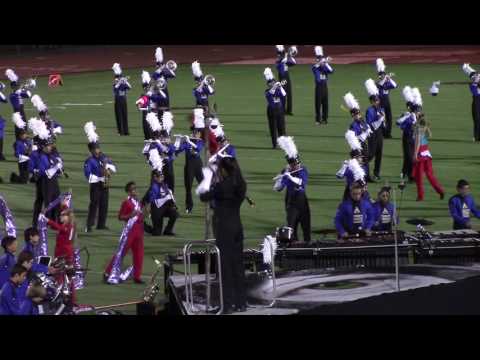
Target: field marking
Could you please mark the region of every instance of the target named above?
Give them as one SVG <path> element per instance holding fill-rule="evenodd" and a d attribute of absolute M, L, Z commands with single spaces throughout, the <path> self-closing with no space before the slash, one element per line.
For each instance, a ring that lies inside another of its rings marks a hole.
<path fill-rule="evenodd" d="M 94 104 L 78 103 L 64 103 L 61 105 L 66 106 L 102 106 L 105 104 L 97 104 L 99 103 Z"/>

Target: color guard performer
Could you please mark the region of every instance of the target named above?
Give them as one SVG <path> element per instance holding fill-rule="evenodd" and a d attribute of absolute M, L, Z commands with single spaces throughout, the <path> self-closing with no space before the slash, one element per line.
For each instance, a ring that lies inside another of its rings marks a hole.
<path fill-rule="evenodd" d="M 318 125 L 322 124 L 320 123 L 328 124 L 328 88 L 327 84 L 328 80 L 328 75 L 334 72 L 334 70 L 329 63 L 332 59 L 329 57 L 325 57 L 321 46 L 316 46 L 314 49 L 317 62 L 312 66 L 312 71 L 314 75 L 315 83 L 315 101 L 316 123 Z"/>
<path fill-rule="evenodd" d="M 463 64 L 463 70 L 469 77 L 471 81 L 470 86 L 469 84 L 470 91 L 472 95 L 472 116 L 474 125 L 473 130 L 473 142 L 480 142 L 480 90 L 479 86 L 480 80 L 480 74 L 472 68 L 471 68 L 469 64 Z"/>
<path fill-rule="evenodd" d="M 280 82 L 284 82 L 285 84 L 286 100 L 284 110 L 285 115 L 293 115 L 292 110 L 293 112 L 292 91 L 291 80 L 289 74 L 289 67 L 292 67 L 296 65 L 295 57 L 298 53 L 297 46 L 291 46 L 286 52 L 284 45 L 276 45 L 277 56 L 276 65 Z"/>
<path fill-rule="evenodd" d="M 304 242 L 309 243 L 311 238 L 310 213 L 309 203 L 306 194 L 306 186 L 308 182 L 308 172 L 305 166 L 303 166 L 299 158 L 297 149 L 292 137 L 281 137 L 277 140 L 279 145 L 286 154 L 286 159 L 288 164 L 286 168 L 282 170 L 281 174 L 275 178 L 274 190 L 281 191 L 286 188 L 286 193 L 285 202 L 287 217 L 287 226 L 293 228 L 293 240 L 297 242 L 297 230 L 299 223 L 302 228 Z"/>
<path fill-rule="evenodd" d="M 115 114 L 117 129 L 119 135 L 130 135 L 128 125 L 127 95 L 127 91 L 132 88 L 128 81 L 128 78 L 122 76 L 122 70 L 119 63 L 114 63 L 112 67 L 115 76 L 113 85 L 114 101 Z"/>
<path fill-rule="evenodd" d="M 267 82 L 268 87 L 265 91 L 265 95 L 267 102 L 267 114 L 272 144 L 272 148 L 276 150 L 277 144 L 277 139 L 282 136 L 286 135 L 285 117 L 284 110 L 284 105 L 286 94 L 281 82 L 276 81 L 270 68 L 266 67 L 264 71 L 264 75 Z"/>
<path fill-rule="evenodd" d="M 392 126 L 392 114 L 390 102 L 389 98 L 389 94 L 390 90 L 397 88 L 397 84 L 393 79 L 393 74 L 386 74 L 385 70 L 386 68 L 383 59 L 379 58 L 376 61 L 376 66 L 378 75 L 378 79 L 376 85 L 379 91 L 380 107 L 384 109 L 385 117 L 386 121 L 384 129 L 384 138 L 388 139 L 392 138 L 391 134 Z"/>
<path fill-rule="evenodd" d="M 476 218 L 480 218 L 480 210 L 477 208 L 473 198 L 470 193 L 470 185 L 467 180 L 462 179 L 457 182 L 456 190 L 457 188 L 457 194 L 453 196 L 449 199 L 449 208 L 450 214 L 453 220 L 453 230 L 472 229 L 471 222 L 471 218 L 473 214 Z"/>

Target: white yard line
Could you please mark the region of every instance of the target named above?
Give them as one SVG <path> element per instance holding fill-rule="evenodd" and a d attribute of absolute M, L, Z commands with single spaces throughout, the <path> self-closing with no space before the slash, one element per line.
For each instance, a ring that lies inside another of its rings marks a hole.
<path fill-rule="evenodd" d="M 64 103 L 61 105 L 66 106 L 102 106 L 105 104 L 97 104 L 99 103 L 94 104 L 78 103 Z"/>

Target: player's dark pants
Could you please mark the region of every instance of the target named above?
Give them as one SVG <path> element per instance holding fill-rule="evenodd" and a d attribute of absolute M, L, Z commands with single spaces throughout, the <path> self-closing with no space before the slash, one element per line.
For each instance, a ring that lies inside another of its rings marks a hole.
<path fill-rule="evenodd" d="M 105 187 L 103 182 L 96 183 L 90 183 L 90 201 L 88 210 L 87 221 L 87 228 L 92 228 L 95 223 L 95 219 L 98 211 L 97 229 L 106 227 L 107 216 L 108 212 L 109 196 L 109 191 L 108 187 Z"/>
<path fill-rule="evenodd" d="M 316 83 L 315 91 L 315 104 L 316 118 L 316 122 L 322 121 L 326 123 L 328 122 L 328 90 L 327 81 L 322 81 L 324 82 Z"/>
<path fill-rule="evenodd" d="M 380 173 L 381 165 L 383 150 L 383 142 L 384 136 L 382 127 L 381 127 L 373 132 L 368 139 L 368 143 L 369 157 L 368 155 L 369 163 L 375 157 L 374 174 L 375 176 L 380 177 Z"/>
<path fill-rule="evenodd" d="M 115 115 L 117 127 L 117 130 L 120 135 L 129 135 L 128 122 L 128 116 L 126 96 L 117 96 L 114 101 Z"/>
<path fill-rule="evenodd" d="M 286 72 L 283 76 L 279 76 L 280 81 L 286 80 L 286 84 L 283 87 L 286 93 L 286 99 L 284 111 L 287 115 L 292 113 L 293 106 L 292 95 L 292 89 L 291 82 L 289 74 L 289 72 Z"/>
<path fill-rule="evenodd" d="M 175 182 L 174 171 L 173 161 L 169 161 L 163 168 L 164 180 L 170 190 L 174 193 Z"/>
<path fill-rule="evenodd" d="M 11 183 L 26 184 L 28 181 L 29 174 L 28 167 L 28 161 L 24 161 L 26 162 L 18 163 L 19 175 L 12 173 L 10 179 Z"/>
<path fill-rule="evenodd" d="M 152 139 L 153 135 L 150 127 L 147 121 L 146 120 L 147 111 L 142 111 L 142 123 L 144 135 L 144 139 L 147 140 Z"/>
<path fill-rule="evenodd" d="M 402 171 L 403 175 L 409 177 L 407 178 L 412 179 L 413 163 L 413 156 L 415 144 L 411 136 L 406 137 L 404 133 L 402 137 L 403 157 L 403 162 Z"/>
<path fill-rule="evenodd" d="M 286 197 L 286 202 L 287 222 L 288 226 L 293 229 L 293 240 L 296 241 L 298 240 L 297 233 L 298 225 L 300 224 L 302 228 L 304 242 L 310 242 L 311 238 L 311 219 L 309 205 L 308 200 L 304 192 L 297 192 L 289 197 Z"/>
<path fill-rule="evenodd" d="M 42 210 L 42 205 L 44 201 L 43 197 L 42 186 L 41 178 L 36 178 L 35 183 L 35 191 L 36 195 L 33 207 L 33 214 L 32 225 L 35 229 L 37 227 L 38 217 L 38 216 Z"/>
<path fill-rule="evenodd" d="M 472 108 L 472 116 L 474 125 L 473 130 L 474 138 L 476 141 L 480 141 L 480 96 L 476 96 L 478 97 L 473 97 Z"/>
<path fill-rule="evenodd" d="M 3 138 L 4 137 L 0 138 L 0 159 L 1 161 L 4 157 L 3 152 L 3 145 L 4 141 Z"/>
<path fill-rule="evenodd" d="M 179 215 L 172 201 L 167 201 L 164 205 L 159 208 L 153 202 L 151 205 L 152 232 L 151 234 L 154 236 L 158 236 L 162 235 L 163 223 L 164 218 L 166 217 L 168 218 L 168 222 L 166 227 L 164 233 L 172 233 L 173 228 L 176 221 Z"/>
<path fill-rule="evenodd" d="M 471 229 L 471 226 L 466 226 L 468 225 L 458 223 L 454 221 L 453 226 L 453 230 L 458 230 Z"/>
<path fill-rule="evenodd" d="M 193 207 L 192 191 L 193 179 L 195 178 L 199 184 L 203 180 L 202 163 L 201 159 L 198 157 L 193 158 L 187 157 L 186 163 L 184 169 L 184 181 L 186 193 L 186 209 L 190 211 Z"/>
<path fill-rule="evenodd" d="M 380 97 L 380 106 L 384 109 L 385 117 L 385 127 L 383 133 L 384 137 L 390 138 L 391 137 L 392 127 L 392 114 L 389 96 L 387 95 L 385 96 Z"/>
<path fill-rule="evenodd" d="M 285 125 L 285 118 L 283 108 L 281 105 L 273 107 L 267 107 L 267 114 L 269 126 L 270 133 L 272 142 L 272 146 L 275 148 L 277 145 L 277 138 L 286 134 Z"/>
<path fill-rule="evenodd" d="M 49 179 L 45 176 L 40 177 L 41 185 L 41 189 L 44 202 L 44 206 L 46 207 L 57 198 L 60 194 L 59 184 L 57 177 L 51 178 L 53 179 Z M 46 217 L 53 220 L 58 221 L 60 204 L 55 207 L 45 214 Z"/>

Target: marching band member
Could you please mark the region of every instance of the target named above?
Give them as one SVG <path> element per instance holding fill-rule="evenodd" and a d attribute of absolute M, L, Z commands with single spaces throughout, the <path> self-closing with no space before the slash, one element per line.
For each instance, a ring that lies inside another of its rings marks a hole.
<path fill-rule="evenodd" d="M 378 76 L 378 80 L 376 81 L 376 85 L 379 91 L 380 107 L 384 109 L 385 117 L 386 121 L 385 125 L 383 129 L 384 133 L 384 137 L 388 139 L 392 138 L 391 134 L 392 126 L 392 114 L 390 102 L 389 98 L 389 94 L 390 90 L 397 88 L 397 84 L 393 79 L 391 74 L 386 74 L 385 69 L 386 67 L 384 63 L 383 59 L 379 58 L 376 61 L 376 65 Z"/>
<path fill-rule="evenodd" d="M 180 138 L 176 139 L 175 146 L 176 149 L 175 154 L 177 157 L 180 152 L 185 152 L 184 181 L 186 193 L 186 213 L 190 214 L 193 208 L 192 187 L 194 176 L 199 184 L 203 180 L 201 152 L 204 146 L 204 142 L 201 138 L 202 133 L 205 126 L 203 110 L 198 108 L 194 110 L 194 123 L 192 126 L 192 137 L 185 136 L 180 144 Z"/>
<path fill-rule="evenodd" d="M 473 214 L 476 218 L 480 218 L 480 212 L 477 208 L 473 198 L 470 194 L 470 185 L 467 180 L 462 179 L 457 182 L 457 194 L 453 196 L 449 199 L 449 208 L 450 214 L 453 220 L 453 229 L 456 230 L 467 229 L 471 229 L 471 221 L 470 219 Z"/>
<path fill-rule="evenodd" d="M 285 101 L 284 113 L 288 115 L 293 115 L 292 110 L 293 106 L 292 99 L 292 91 L 291 80 L 289 74 L 289 67 L 292 67 L 296 65 L 295 57 L 298 53 L 297 46 L 291 46 L 286 52 L 284 45 L 276 45 L 277 55 L 276 66 L 278 73 L 279 80 L 285 82 L 286 102 Z"/>
<path fill-rule="evenodd" d="M 147 195 L 152 221 L 152 230 L 151 234 L 154 236 L 158 236 L 162 235 L 163 223 L 164 217 L 168 218 L 168 223 L 163 232 L 163 235 L 170 236 L 175 236 L 173 229 L 175 223 L 179 215 L 177 211 L 173 194 L 164 180 L 164 175 L 158 170 L 153 170 L 153 180 L 148 192 L 148 197 Z M 161 160 L 159 159 L 157 167 L 158 165 L 161 169 Z"/>
<path fill-rule="evenodd" d="M 50 136 L 56 138 L 58 134 L 63 134 L 63 127 L 57 122 L 50 117 L 48 109 L 46 105 L 42 100 L 39 95 L 33 95 L 31 98 L 32 105 L 37 109 L 40 119 L 45 122 L 46 126 L 50 133 Z"/>
<path fill-rule="evenodd" d="M 127 279 L 131 268 L 127 272 L 128 276 L 121 272 L 122 261 L 130 249 L 132 250 L 133 264 L 133 278 L 135 283 L 140 284 L 145 284 L 141 277 L 143 267 L 144 247 L 144 216 L 141 204 L 138 200 L 137 196 L 136 185 L 134 182 L 128 182 L 125 187 L 128 197 L 123 201 L 118 215 L 118 219 L 125 222 L 120 238 L 119 245 L 116 252 L 105 270 L 104 277 L 104 281 L 113 285 L 117 284 L 121 281 Z"/>
<path fill-rule="evenodd" d="M 210 112 L 209 106 L 208 97 L 214 94 L 215 91 L 212 85 L 206 81 L 206 77 L 204 76 L 198 61 L 192 62 L 192 72 L 197 86 L 193 89 L 193 95 L 196 100 L 196 106 L 201 106 L 204 110 L 205 114 L 209 114 Z"/>
<path fill-rule="evenodd" d="M 165 111 L 162 116 L 162 128 L 160 132 L 160 144 L 161 154 L 164 158 L 164 164 L 162 170 L 164 176 L 164 180 L 169 189 L 174 193 L 175 184 L 174 165 L 176 147 L 171 143 L 170 133 L 174 126 L 173 117 L 172 113 L 169 111 Z"/>
<path fill-rule="evenodd" d="M 394 230 L 394 221 L 392 221 L 395 217 L 395 209 L 394 205 L 390 201 L 390 187 L 384 187 L 379 191 L 376 202 L 372 204 L 374 215 L 374 224 L 371 230 L 378 231 L 386 231 L 390 232 Z M 398 216 L 396 222 L 398 225 Z"/>
<path fill-rule="evenodd" d="M 472 96 L 472 114 L 474 126 L 473 129 L 473 134 L 474 132 L 473 138 L 474 142 L 480 142 L 480 90 L 479 86 L 480 80 L 480 74 L 472 68 L 471 68 L 469 64 L 463 64 L 463 70 L 469 77 L 471 81 L 470 85 L 469 85 Z"/>
<path fill-rule="evenodd" d="M 220 123 L 219 119 L 215 116 L 214 115 L 210 115 L 209 120 L 209 151 L 210 155 L 212 155 L 216 154 L 219 149 L 219 145 L 217 142 L 217 136 L 218 136 L 223 133 L 223 129 L 224 125 Z"/>
<path fill-rule="evenodd" d="M 137 101 L 136 104 L 141 112 L 142 114 L 142 124 L 144 135 L 145 140 L 151 139 L 151 135 L 149 126 L 146 120 L 146 116 L 149 111 L 149 95 L 151 94 L 150 90 L 151 79 L 150 75 L 147 71 L 143 70 L 141 78 L 142 82 L 143 92 L 141 96 Z"/>
<path fill-rule="evenodd" d="M 439 92 L 439 87 L 441 82 L 439 81 L 434 81 L 429 91 L 432 96 L 437 96 Z"/>
<path fill-rule="evenodd" d="M 13 145 L 15 157 L 17 158 L 18 162 L 19 175 L 12 172 L 10 178 L 10 183 L 27 184 L 29 177 L 28 163 L 29 165 L 29 156 L 31 152 L 32 146 L 32 141 L 28 139 L 27 134 L 25 130 L 26 125 L 21 118 L 20 113 L 14 113 L 14 117 L 23 122 L 23 126 L 19 132 L 17 139 Z"/>
<path fill-rule="evenodd" d="M 415 126 L 414 137 L 415 137 L 414 164 L 412 175 L 415 180 L 417 188 L 417 201 L 423 201 L 424 197 L 423 175 L 424 171 L 432 186 L 439 195 L 441 200 L 443 200 L 445 194 L 443 188 L 436 178 L 433 172 L 432 161 L 432 157 L 428 145 L 431 134 L 430 128 L 427 125 L 424 116 L 418 117 L 417 125 Z M 420 96 L 419 90 L 415 87 L 412 91 Z"/>
<path fill-rule="evenodd" d="M 0 161 L 2 161 L 6 160 L 3 154 L 3 144 L 5 125 L 5 120 L 0 114 Z M 0 82 L 0 103 L 7 103 L 8 101 L 6 97 L 2 92 L 2 91 L 5 87 L 5 85 L 4 84 Z"/>
<path fill-rule="evenodd" d="M 350 193 L 350 197 L 342 202 L 338 207 L 334 221 L 337 232 L 340 238 L 355 234 L 361 234 L 363 233 L 368 236 L 370 235 L 372 227 L 374 224 L 374 212 L 369 200 L 362 196 L 363 192 L 363 186 L 359 184 L 353 184 Z"/>
<path fill-rule="evenodd" d="M 203 169 L 203 180 L 195 191 L 203 202 L 215 202 L 214 213 L 214 232 L 216 236 L 216 243 L 222 255 L 221 267 L 222 275 L 222 288 L 224 308 L 223 314 L 230 314 L 234 311 L 245 312 L 247 306 L 245 276 L 245 270 L 243 262 L 243 243 L 244 239 L 243 228 L 240 216 L 240 209 L 245 197 L 247 186 L 238 163 L 234 158 L 226 156 L 219 161 L 216 173 L 217 182 L 211 184 L 214 176 L 212 169 L 208 167 Z"/>
<path fill-rule="evenodd" d="M 308 180 L 308 172 L 305 166 L 303 166 L 299 158 L 297 149 L 292 137 L 281 137 L 277 140 L 279 145 L 285 152 L 288 165 L 275 180 L 274 190 L 281 191 L 286 188 L 286 194 L 285 201 L 287 217 L 287 225 L 293 229 L 293 239 L 297 242 L 297 230 L 299 223 L 302 228 L 304 242 L 309 243 L 311 238 L 310 217 L 310 211 L 308 199 L 306 195 L 306 187 Z"/>
<path fill-rule="evenodd" d="M 113 63 L 112 70 L 114 71 L 115 77 L 113 85 L 114 99 L 115 116 L 116 120 L 117 128 L 119 135 L 130 135 L 128 126 L 127 95 L 127 91 L 132 88 L 129 83 L 127 78 L 122 76 L 122 70 L 119 63 Z"/>
<path fill-rule="evenodd" d="M 350 111 L 353 121 L 350 126 L 345 135 L 345 137 L 351 148 L 351 150 L 361 150 L 362 154 L 368 159 L 368 138 L 372 133 L 370 126 L 368 125 L 362 117 L 360 111 L 360 107 L 357 100 L 353 96 L 349 91 L 344 97 L 345 103 Z M 354 144 L 354 147 L 351 146 Z M 367 175 L 368 178 L 368 172 Z"/>
<path fill-rule="evenodd" d="M 5 74 L 10 81 L 10 85 L 13 92 L 9 95 L 9 99 L 13 109 L 13 112 L 19 112 L 23 120 L 26 121 L 26 115 L 25 115 L 23 99 L 30 98 L 32 95 L 30 91 L 25 86 L 21 88 L 18 83 L 19 79 L 15 72 L 11 69 L 7 69 Z M 19 129 L 15 128 L 15 134 L 17 138 Z M 33 80 L 33 84 L 36 85 L 36 84 Z"/>
<path fill-rule="evenodd" d="M 367 189 L 367 168 L 361 150 L 357 149 L 350 152 L 350 160 L 345 160 L 341 168 L 337 171 L 336 176 L 339 180 L 340 179 L 344 178 L 346 183 L 343 200 L 346 200 L 350 195 L 351 186 L 355 183 L 360 184 L 364 187 L 364 192 L 363 196 L 369 197 Z M 357 139 L 353 137 L 354 141 Z M 348 139 L 351 141 L 351 138 Z"/>
<path fill-rule="evenodd" d="M 24 230 L 24 235 L 25 245 L 22 251 L 26 251 L 31 253 L 33 255 L 34 263 L 38 263 L 38 257 L 40 256 L 39 252 L 40 250 L 39 246 L 40 242 L 40 237 L 39 232 L 37 228 L 30 227 Z"/>
<path fill-rule="evenodd" d="M 165 86 L 163 90 L 166 95 L 166 108 L 169 109 L 170 107 L 168 87 L 168 80 L 176 78 L 176 73 L 177 65 L 175 61 L 169 60 L 165 65 L 163 62 L 163 50 L 159 46 L 156 50 L 155 56 L 157 69 L 153 72 L 152 78 L 156 81 L 162 78 L 165 82 Z"/>
<path fill-rule="evenodd" d="M 108 180 L 112 173 L 116 172 L 116 167 L 112 162 L 105 154 L 101 152 L 100 145 L 98 141 L 98 136 L 96 132 L 96 128 L 93 122 L 87 122 L 84 127 L 85 132 L 88 140 L 88 148 L 91 154 L 84 162 L 84 175 L 89 183 L 90 191 L 90 201 L 88 211 L 87 222 L 85 232 L 91 232 L 95 223 L 95 219 L 98 209 L 98 217 L 96 229 L 108 229 L 106 222 L 108 213 L 109 193 L 109 189 Z"/>
<path fill-rule="evenodd" d="M 330 64 L 330 58 L 324 56 L 323 51 L 323 47 L 317 45 L 314 49 L 317 62 L 312 66 L 312 73 L 313 71 L 316 86 L 315 87 L 315 102 L 316 120 L 316 124 L 319 125 L 322 123 L 328 124 L 328 88 L 327 83 L 328 79 L 328 75 L 334 72 L 334 71 Z"/>
<path fill-rule="evenodd" d="M 18 296 L 18 292 L 20 287 L 25 280 L 26 279 L 27 271 L 23 266 L 15 264 L 11 270 L 8 275 L 9 276 L 3 287 L 0 288 L 0 315 L 26 315 L 21 297 Z"/>
<path fill-rule="evenodd" d="M 0 290 L 3 285 L 7 282 L 10 275 L 10 271 L 16 262 L 15 258 L 15 254 L 17 250 L 18 243 L 16 237 L 8 235 L 2 238 L 1 243 L 2 248 L 3 247 L 4 251 L 4 255 L 0 259 Z"/>
<path fill-rule="evenodd" d="M 266 67 L 264 71 L 264 75 L 267 82 L 268 87 L 265 91 L 265 95 L 267 102 L 267 114 L 273 150 L 277 147 L 277 137 L 286 136 L 284 110 L 284 104 L 286 93 L 281 83 L 276 81 L 270 68 Z"/>
<path fill-rule="evenodd" d="M 412 174 L 415 145 L 414 132 L 414 126 L 416 123 L 418 117 L 423 115 L 421 112 L 421 99 L 415 99 L 412 90 L 411 86 L 405 86 L 402 93 L 406 102 L 407 109 L 408 111 L 401 116 L 395 123 L 403 130 L 402 141 L 403 155 L 402 178 L 407 177 L 411 183 L 414 181 Z"/>
<path fill-rule="evenodd" d="M 370 176 L 370 172 L 368 175 L 370 181 L 376 181 L 380 180 L 380 171 L 383 152 L 383 142 L 385 127 L 385 111 L 380 104 L 379 90 L 372 79 L 368 79 L 365 83 L 365 85 L 371 105 L 367 110 L 365 116 L 366 122 L 370 127 L 372 132 L 368 139 L 368 146 L 369 154 L 368 159 L 369 163 L 375 157 L 373 176 L 373 180 Z"/>

